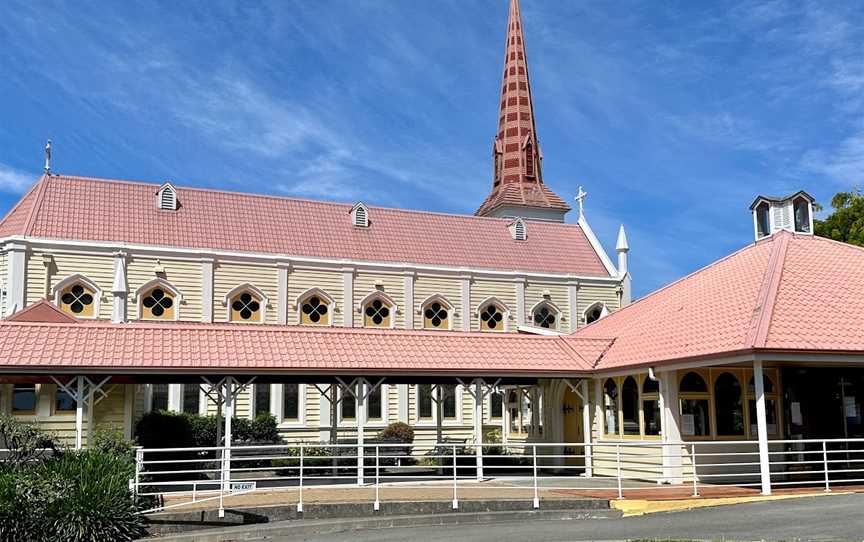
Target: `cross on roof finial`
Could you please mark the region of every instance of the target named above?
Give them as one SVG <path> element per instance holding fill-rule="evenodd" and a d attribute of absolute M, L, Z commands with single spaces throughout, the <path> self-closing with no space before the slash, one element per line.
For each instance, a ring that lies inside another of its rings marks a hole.
<path fill-rule="evenodd" d="M 45 147 L 45 163 L 44 170 L 46 174 L 49 174 L 50 172 L 51 150 L 52 142 L 49 138 Z"/>
<path fill-rule="evenodd" d="M 578 192 L 575 198 L 574 198 L 578 204 L 579 208 L 579 219 L 584 218 L 584 201 L 588 194 L 588 193 L 584 191 L 581 185 L 578 188 Z"/>

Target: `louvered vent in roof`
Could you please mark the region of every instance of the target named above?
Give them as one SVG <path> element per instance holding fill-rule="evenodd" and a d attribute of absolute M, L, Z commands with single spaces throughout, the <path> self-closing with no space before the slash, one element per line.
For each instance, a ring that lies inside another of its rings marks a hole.
<path fill-rule="evenodd" d="M 521 218 L 517 218 L 516 220 L 509 225 L 510 232 L 513 239 L 519 241 L 523 241 L 527 239 L 527 228 L 525 222 Z"/>
<path fill-rule="evenodd" d="M 157 193 L 157 208 L 164 210 L 169 210 L 173 211 L 177 209 L 178 203 L 176 190 L 170 183 L 166 183 L 161 186 Z"/>
<path fill-rule="evenodd" d="M 355 227 L 369 227 L 369 213 L 368 209 L 362 202 L 358 202 L 351 210 L 352 222 Z"/>

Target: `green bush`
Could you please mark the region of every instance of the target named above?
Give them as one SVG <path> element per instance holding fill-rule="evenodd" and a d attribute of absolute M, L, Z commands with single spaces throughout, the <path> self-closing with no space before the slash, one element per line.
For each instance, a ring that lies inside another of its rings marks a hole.
<path fill-rule="evenodd" d="M 53 541 L 90 542 L 134 540 L 146 535 L 143 518 L 139 513 L 138 504 L 129 491 L 128 482 L 134 474 L 134 464 L 124 457 L 94 449 L 82 451 L 67 452 L 41 462 L 15 465 L 3 465 L 0 469 L 0 541 Z"/>
<path fill-rule="evenodd" d="M 43 431 L 35 424 L 23 423 L 7 415 L 0 415 L 0 448 L 7 449 L 2 458 L 7 464 L 14 464 L 27 463 L 50 456 L 57 452 L 58 446 L 56 439 L 51 435 Z"/>
<path fill-rule="evenodd" d="M 378 433 L 378 439 L 386 441 L 396 441 L 408 444 L 414 443 L 414 431 L 412 427 L 402 422 L 397 422 L 389 425 Z"/>
<path fill-rule="evenodd" d="M 217 446 L 216 438 L 218 425 L 224 424 L 224 418 L 217 420 L 215 416 L 203 416 L 163 411 L 155 411 L 143 414 L 135 426 L 135 435 L 138 445 L 148 448 L 193 447 L 212 447 Z M 236 417 L 232 419 L 232 444 L 278 444 L 282 440 L 277 427 L 276 419 L 271 414 L 262 414 L 253 420 Z"/>
<path fill-rule="evenodd" d="M 123 458 L 130 462 L 135 461 L 135 446 L 134 442 L 124 438 L 121 432 L 115 429 L 105 429 L 96 431 L 92 448 L 106 453 L 110 455 Z"/>

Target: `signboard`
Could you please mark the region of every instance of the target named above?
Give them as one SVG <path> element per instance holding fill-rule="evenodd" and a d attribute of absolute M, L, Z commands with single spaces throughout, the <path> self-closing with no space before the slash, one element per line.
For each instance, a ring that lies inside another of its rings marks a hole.
<path fill-rule="evenodd" d="M 229 492 L 240 492 L 251 491 L 256 489 L 256 481 L 245 481 L 241 482 L 231 482 Z"/>

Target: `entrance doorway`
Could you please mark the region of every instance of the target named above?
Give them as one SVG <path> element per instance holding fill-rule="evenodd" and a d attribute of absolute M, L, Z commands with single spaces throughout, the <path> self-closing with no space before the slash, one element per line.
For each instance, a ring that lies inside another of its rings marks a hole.
<path fill-rule="evenodd" d="M 566 443 L 582 443 L 584 434 L 583 430 L 582 401 L 576 393 L 571 389 L 567 387 L 563 396 L 562 404 L 563 422 L 563 441 Z M 564 454 L 569 456 L 574 455 L 584 455 L 584 450 L 582 446 L 575 447 L 565 447 Z M 584 465 L 584 459 L 580 457 L 567 457 L 565 464 L 568 466 L 580 466 Z"/>

